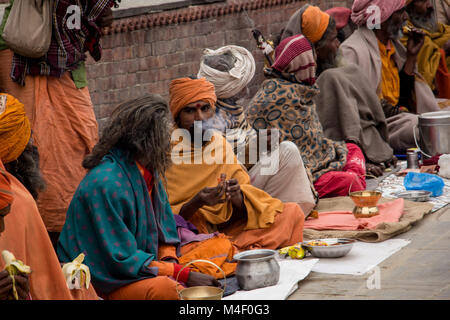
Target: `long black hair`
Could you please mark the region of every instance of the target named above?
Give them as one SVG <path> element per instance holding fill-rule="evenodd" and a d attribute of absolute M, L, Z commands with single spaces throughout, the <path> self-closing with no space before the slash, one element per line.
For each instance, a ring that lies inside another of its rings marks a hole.
<path fill-rule="evenodd" d="M 163 178 L 166 170 L 171 165 L 170 152 L 170 131 L 172 127 L 172 123 L 170 111 L 167 103 L 160 95 L 147 95 L 142 97 L 122 103 L 115 108 L 102 132 L 99 142 L 95 146 L 90 154 L 84 159 L 82 164 L 84 168 L 91 169 L 95 167 L 100 163 L 102 159 L 114 146 L 129 152 L 130 160 L 136 160 L 148 170 L 156 173 Z"/>

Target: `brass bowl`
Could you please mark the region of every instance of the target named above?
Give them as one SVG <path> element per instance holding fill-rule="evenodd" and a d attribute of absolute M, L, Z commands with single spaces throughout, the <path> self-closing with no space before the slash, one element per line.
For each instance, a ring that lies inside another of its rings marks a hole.
<path fill-rule="evenodd" d="M 216 287 L 206 286 L 195 286 L 180 290 L 179 295 L 181 300 L 221 300 L 223 296 L 224 290 L 220 288 Z"/>
<path fill-rule="evenodd" d="M 196 286 L 182 289 L 180 292 L 177 285 L 177 290 L 180 300 L 221 300 L 225 291 L 226 287 L 226 277 L 225 273 L 221 268 L 211 261 L 207 260 L 199 259 L 197 260 L 193 260 L 189 262 L 182 267 L 178 273 L 176 278 L 176 282 L 178 282 L 178 278 L 183 269 L 192 264 L 197 262 L 201 262 L 210 264 L 218 268 L 222 273 L 225 280 L 223 289 L 218 287 L 206 286 Z"/>
<path fill-rule="evenodd" d="M 353 209 L 353 213 L 356 218 L 368 218 L 379 214 L 379 210 L 377 204 L 381 197 L 383 193 L 376 191 L 369 191 L 365 190 L 365 191 L 352 192 L 349 196 L 355 204 L 355 208 Z"/>

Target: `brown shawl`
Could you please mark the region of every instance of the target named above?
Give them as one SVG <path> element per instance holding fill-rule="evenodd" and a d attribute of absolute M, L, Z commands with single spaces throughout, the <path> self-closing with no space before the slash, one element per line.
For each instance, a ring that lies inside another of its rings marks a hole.
<path fill-rule="evenodd" d="M 339 142 L 326 138 L 317 114 L 313 98 L 320 92 L 316 86 L 308 86 L 286 80 L 274 74 L 272 69 L 267 69 L 266 73 L 270 78 L 263 82 L 262 86 L 250 102 L 249 107 L 246 111 L 246 117 L 255 130 L 274 128 L 279 130 L 281 139 L 295 142 L 300 152 L 305 166 L 315 181 L 326 172 L 339 170 L 345 165 L 348 151 L 344 142 Z"/>
<path fill-rule="evenodd" d="M 353 142 L 360 146 L 366 158 L 374 163 L 381 163 L 390 160 L 393 155 L 393 151 L 389 144 L 388 135 L 387 123 L 379 100 L 368 80 L 360 68 L 357 65 L 351 64 L 346 66 L 327 70 L 320 75 L 317 82 L 321 90 L 314 100 L 317 107 L 317 112 L 324 130 L 324 133 L 327 138 L 339 141 L 344 140 Z"/>

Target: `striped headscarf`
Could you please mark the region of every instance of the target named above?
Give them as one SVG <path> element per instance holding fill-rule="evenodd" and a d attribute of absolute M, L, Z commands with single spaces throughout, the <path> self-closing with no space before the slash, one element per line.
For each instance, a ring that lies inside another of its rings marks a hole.
<path fill-rule="evenodd" d="M 283 73 L 288 73 L 293 74 L 297 82 L 312 85 L 316 82 L 316 73 L 317 65 L 315 61 L 315 54 L 309 41 L 302 35 L 294 35 L 283 40 L 277 47 L 275 51 L 275 61 L 271 67 Z"/>
<path fill-rule="evenodd" d="M 380 23 L 387 21 L 391 17 L 393 13 L 403 8 L 406 4 L 405 0 L 355 0 L 353 4 L 352 9 L 351 19 L 356 25 L 361 26 L 365 25 L 367 22 L 377 11 L 371 10 L 372 7 L 376 7 L 379 8 L 380 16 Z"/>

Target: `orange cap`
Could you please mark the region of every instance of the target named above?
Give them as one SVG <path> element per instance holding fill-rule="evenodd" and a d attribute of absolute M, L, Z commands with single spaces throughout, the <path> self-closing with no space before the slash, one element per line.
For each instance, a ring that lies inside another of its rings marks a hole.
<path fill-rule="evenodd" d="M 330 19 L 330 15 L 323 11 L 317 6 L 309 6 L 304 12 L 302 16 L 302 31 L 303 35 L 309 39 L 313 43 L 317 43 L 321 39 L 327 28 L 329 24 Z"/>

